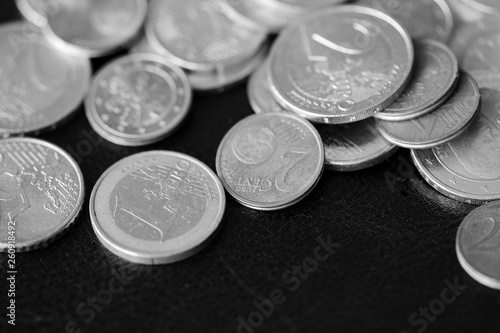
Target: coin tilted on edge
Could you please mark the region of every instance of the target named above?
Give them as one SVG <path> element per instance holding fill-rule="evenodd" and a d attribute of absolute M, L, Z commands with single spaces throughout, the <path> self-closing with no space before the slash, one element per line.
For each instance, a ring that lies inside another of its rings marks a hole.
<path fill-rule="evenodd" d="M 195 158 L 179 153 L 167 151 L 151 151 L 130 156 L 111 166 L 100 178 L 93 189 L 90 200 L 90 214 L 93 228 L 98 238 L 105 247 L 116 255 L 133 262 L 152 265 L 170 263 L 185 259 L 201 251 L 215 235 L 222 221 L 226 203 L 224 189 L 214 172 L 204 164 Z"/>
<path fill-rule="evenodd" d="M 62 235 L 75 221 L 82 207 L 84 199 L 84 184 L 82 172 L 75 161 L 64 151 L 55 145 L 41 140 L 28 138 L 13 138 L 0 140 L 0 252 L 8 251 L 9 239 L 14 241 L 17 253 L 44 247 Z"/>
<path fill-rule="evenodd" d="M 458 136 L 466 130 L 472 123 L 475 117 L 480 111 L 481 98 L 479 89 L 475 80 L 465 72 L 461 72 L 458 86 L 453 95 L 445 103 L 435 110 L 425 115 L 415 119 L 404 121 L 395 122 L 378 120 L 377 125 L 380 132 L 388 141 L 402 147 L 412 149 L 425 149 L 434 147 L 442 144 Z"/>
<path fill-rule="evenodd" d="M 427 38 L 437 40 L 443 42 L 447 42 L 454 28 L 454 22 L 452 13 L 446 1 L 447 0 L 426 0 L 422 1 L 406 0 L 361 0 L 361 4 L 369 5 L 371 7 L 385 12 L 398 21 L 408 30 L 412 38 Z"/>
<path fill-rule="evenodd" d="M 500 202 L 496 201 L 482 206 L 471 212 L 463 221 L 458 230 L 456 238 L 456 246 L 457 256 L 461 265 L 470 276 L 480 283 L 491 288 L 500 290 Z"/>
<path fill-rule="evenodd" d="M 273 96 L 271 91 L 269 79 L 267 75 L 267 70 L 268 62 L 266 61 L 253 73 L 249 80 L 247 87 L 247 93 L 251 107 L 255 113 L 283 112 L 283 108 L 277 103 Z"/>
<path fill-rule="evenodd" d="M 415 49 L 415 60 L 414 69 L 411 81 L 401 96 L 392 104 L 382 111 L 375 114 L 375 118 L 390 121 L 402 121 L 417 118 L 426 114 L 434 110 L 443 104 L 453 93 L 459 81 L 459 71 L 458 60 L 452 51 L 445 45 L 439 42 L 431 40 L 419 40 L 414 41 Z"/>
<path fill-rule="evenodd" d="M 368 168 L 382 162 L 396 152 L 400 148 L 386 141 L 378 131 L 374 119 L 370 118 L 362 121 L 349 124 L 333 125 L 319 125 L 317 128 L 322 138 L 325 150 L 325 158 L 326 168 L 336 171 L 354 171 Z"/>
<path fill-rule="evenodd" d="M 139 31 L 146 17 L 147 9 L 147 0 L 142 0 L 66 0 L 58 2 L 50 14 L 46 16 L 48 22 L 43 27 L 44 33 L 52 44 L 60 50 L 71 55 L 85 57 L 98 57 L 112 53 L 134 38 Z"/>
<path fill-rule="evenodd" d="M 53 48 L 37 30 L 27 24 L 18 22 L 5 24 L 0 27 L 0 137 L 27 135 L 37 135 L 42 132 L 53 129 L 71 116 L 81 103 L 90 81 L 91 67 L 88 59 L 77 58 L 63 54 Z"/>
<path fill-rule="evenodd" d="M 238 123 L 228 132 L 222 141 L 217 152 L 216 163 L 217 172 L 226 190 L 239 202 L 248 207 L 259 210 L 275 210 L 288 207 L 303 199 L 316 185 L 324 169 L 324 147 L 318 132 L 311 124 L 302 118 L 291 113 L 267 113 L 249 116 Z"/>
<path fill-rule="evenodd" d="M 473 204 L 477 204 L 500 199 L 500 122 L 500 112 L 498 106 L 500 102 L 500 92 L 481 88 L 482 102 L 480 114 L 466 132 L 448 143 L 430 150 L 412 150 L 412 157 L 418 170 L 426 180 L 430 184 L 438 191 L 452 199 Z"/>
<path fill-rule="evenodd" d="M 284 30 L 275 43 L 271 52 L 269 69 L 272 91 L 275 98 L 285 109 L 296 112 L 311 121 L 319 123 L 345 123 L 357 121 L 370 117 L 388 106 L 397 99 L 409 82 L 414 58 L 413 44 L 407 31 L 396 21 L 383 12 L 362 6 L 348 6 L 329 8 L 313 14 Z"/>
<path fill-rule="evenodd" d="M 161 56 L 150 54 L 135 54 L 122 57 L 110 63 L 97 74 L 92 84 L 86 100 L 86 112 L 90 123 L 96 132 L 109 141 L 121 145 L 135 146 L 149 144 L 163 139 L 177 129 L 186 117 L 191 104 L 192 94 L 187 77 L 181 69 L 164 61 Z"/>

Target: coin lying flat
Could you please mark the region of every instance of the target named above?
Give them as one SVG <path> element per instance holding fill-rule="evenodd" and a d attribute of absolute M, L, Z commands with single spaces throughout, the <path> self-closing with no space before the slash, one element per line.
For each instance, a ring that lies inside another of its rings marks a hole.
<path fill-rule="evenodd" d="M 437 40 L 445 43 L 449 38 L 453 30 L 453 17 L 450 9 L 445 0 L 424 0 L 420 1 L 408 0 L 362 0 L 360 3 L 385 12 L 405 26 L 413 38 L 425 38 Z"/>
<path fill-rule="evenodd" d="M 0 140 L 0 251 L 4 252 L 8 250 L 9 237 L 14 237 L 17 252 L 22 252 L 44 247 L 62 235 L 65 230 L 74 223 L 81 209 L 84 198 L 84 183 L 82 174 L 76 162 L 64 151 L 51 143 L 32 138 L 14 138 Z"/>
<path fill-rule="evenodd" d="M 252 109 L 255 113 L 259 113 L 280 112 L 284 110 L 276 101 L 273 96 L 271 91 L 269 79 L 267 74 L 268 70 L 267 71 L 268 62 L 265 62 L 260 68 L 255 71 L 250 78 L 247 88 L 247 92 Z"/>
<path fill-rule="evenodd" d="M 388 142 L 378 131 L 374 119 L 367 119 L 362 121 L 350 124 L 336 125 L 321 125 L 317 127 L 323 142 L 325 150 L 325 162 L 328 169 L 336 171 L 354 171 L 368 168 L 382 162 L 396 152 L 398 147 Z"/>
<path fill-rule="evenodd" d="M 48 22 L 46 17 L 48 11 L 52 10 L 48 8 L 48 1 L 44 0 L 16 0 L 16 4 L 19 11 L 26 20 L 40 27 L 44 26 Z M 53 1 L 51 5 L 54 6 L 58 6 L 58 1 Z"/>
<path fill-rule="evenodd" d="M 129 41 L 137 34 L 145 19 L 147 10 L 147 0 L 141 0 L 66 0 L 57 2 L 58 4 L 49 16 L 47 14 L 47 24 L 42 28 L 45 34 L 52 44 L 62 51 L 72 55 L 84 57 L 97 57 L 111 53 Z"/>
<path fill-rule="evenodd" d="M 270 58 L 270 76 L 272 92 L 277 101 L 286 109 L 297 113 L 311 121 L 319 123 L 348 123 L 368 118 L 394 102 L 408 83 L 413 64 L 414 51 L 411 39 L 406 30 L 392 18 L 381 12 L 364 6 L 340 6 L 323 10 L 315 13 L 283 31 L 273 47 Z"/>
<path fill-rule="evenodd" d="M 449 100 L 434 111 L 418 118 L 410 120 L 397 122 L 384 121 L 378 120 L 377 125 L 380 132 L 388 141 L 405 148 L 416 149 L 424 149 L 434 147 L 442 144 L 458 136 L 466 130 L 473 121 L 475 116 L 479 113 L 481 100 L 478 86 L 474 79 L 465 72 L 461 72 L 461 77 L 456 90 Z"/>
<path fill-rule="evenodd" d="M 499 87 L 500 75 L 500 58 L 497 56 L 500 51 L 500 44 L 498 41 L 500 37 L 500 23 L 496 21 L 483 21 L 472 24 L 465 25 L 457 31 L 451 45 L 459 60 L 461 68 L 470 73 L 477 81 L 480 87 L 495 89 Z"/>
<path fill-rule="evenodd" d="M 446 101 L 454 91 L 459 80 L 459 68 L 457 59 L 453 52 L 445 45 L 439 42 L 431 40 L 420 40 L 414 42 L 415 48 L 415 62 L 413 75 L 410 83 L 402 95 L 392 104 L 384 110 L 374 115 L 376 118 L 389 121 L 402 121 L 417 118 L 426 114 L 436 109 Z"/>
<path fill-rule="evenodd" d="M 218 67 L 224 67 L 236 65 L 250 58 L 256 54 L 266 39 L 266 32 L 262 29 L 252 28 L 238 23 L 226 15 L 218 2 L 206 0 L 172 0 L 167 2 L 159 0 L 151 4 L 151 17 L 146 25 L 146 35 L 150 43 L 159 53 L 167 55 L 172 62 L 182 68 L 195 71 L 216 71 Z"/>
<path fill-rule="evenodd" d="M 53 129 L 68 118 L 79 106 L 88 88 L 91 72 L 91 67 L 88 59 L 75 58 L 61 53 L 54 49 L 38 31 L 22 23 L 11 23 L 0 26 L 0 137 L 5 137 L 21 135 L 37 135 L 41 132 Z"/>
<path fill-rule="evenodd" d="M 86 111 L 89 121 L 96 132 L 109 141 L 122 145 L 136 146 L 148 144 L 161 140 L 173 132 L 187 116 L 191 102 L 192 95 L 189 83 L 183 71 L 178 67 L 168 64 L 159 56 L 151 54 L 136 54 L 120 58 L 110 63 L 97 74 L 93 82 L 86 100 Z"/>
<path fill-rule="evenodd" d="M 316 129 L 305 120 L 291 113 L 267 113 L 247 117 L 234 126 L 226 135 L 219 146 L 216 161 L 217 172 L 226 190 L 240 203 L 251 208 L 261 210 L 275 210 L 288 207 L 303 199 L 316 185 L 324 168 L 324 148 L 320 137 Z"/>
<path fill-rule="evenodd" d="M 165 264 L 185 259 L 202 250 L 214 236 L 222 220 L 225 207 L 225 193 L 219 179 L 206 165 L 194 158 L 180 153 L 165 151 L 151 151 L 130 156 L 116 163 L 103 174 L 94 187 L 90 201 L 90 214 L 93 228 L 98 238 L 106 248 L 115 254 L 130 261 L 143 264 Z"/>
<path fill-rule="evenodd" d="M 457 256 L 462 266 L 467 273 L 481 284 L 496 289 L 500 289 L 500 202 L 496 201 L 482 206 L 471 212 L 463 221 L 458 230 L 456 240 L 456 246 Z"/>
<path fill-rule="evenodd" d="M 430 150 L 416 150 L 412 152 L 413 159 L 419 171 L 427 181 L 437 190 L 443 194 L 456 200 L 473 204 L 477 204 L 500 199 L 500 126 L 498 120 L 500 116 L 497 106 L 500 102 L 500 92 L 481 88 L 482 102 L 480 114 L 467 131 L 455 139 L 443 145 Z"/>

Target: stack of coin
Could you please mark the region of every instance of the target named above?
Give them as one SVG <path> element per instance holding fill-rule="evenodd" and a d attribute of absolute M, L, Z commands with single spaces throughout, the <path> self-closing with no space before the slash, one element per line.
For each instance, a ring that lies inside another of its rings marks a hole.
<path fill-rule="evenodd" d="M 150 13 L 145 26 L 145 35 L 132 49 L 132 53 L 153 53 L 157 54 L 186 71 L 190 83 L 193 89 L 203 91 L 220 90 L 243 80 L 262 64 L 266 56 L 267 50 L 267 34 L 264 29 L 257 27 L 248 27 L 227 14 L 227 10 L 220 1 L 206 0 L 154 0 L 150 6 Z"/>

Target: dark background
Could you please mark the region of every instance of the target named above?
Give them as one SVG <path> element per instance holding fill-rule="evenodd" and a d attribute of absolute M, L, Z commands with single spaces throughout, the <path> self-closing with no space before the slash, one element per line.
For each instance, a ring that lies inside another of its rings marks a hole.
<path fill-rule="evenodd" d="M 110 166 L 121 158 L 140 151 L 162 149 L 182 152 L 196 157 L 215 170 L 216 150 L 225 133 L 239 120 L 252 113 L 246 94 L 245 83 L 223 94 L 195 95 L 191 114 L 184 126 L 172 136 L 159 143 L 141 148 L 126 148 L 107 143 L 92 143 L 83 133 L 93 133 L 82 108 L 71 122 L 42 138 L 68 150 L 79 163 L 84 174 L 87 195 L 82 213 L 68 233 L 47 248 L 17 255 L 16 327 L 18 331 L 64 332 L 68 322 L 75 321 L 75 332 L 237 332 L 239 316 L 246 319 L 256 308 L 253 302 L 267 300 L 274 289 L 283 289 L 286 300 L 253 332 L 415 332 L 424 325 L 410 326 L 409 317 L 441 296 L 446 280 L 464 285 L 468 288 L 438 316 L 429 321 L 426 332 L 500 332 L 500 293 L 477 283 L 464 272 L 456 258 L 455 235 L 460 222 L 474 207 L 445 198 L 427 185 L 412 167 L 408 151 L 402 150 L 383 164 L 365 171 L 351 173 L 325 172 L 319 184 L 309 197 L 293 207 L 278 212 L 260 212 L 243 207 L 228 196 L 224 226 L 215 240 L 201 253 L 185 261 L 164 266 L 147 266 L 132 264 L 112 254 L 102 246 L 92 230 L 88 212 L 88 197 L 99 176 Z M 329 236 L 341 246 L 292 292 L 282 277 L 284 273 L 314 254 L 319 238 Z M 121 292 L 114 294 L 109 304 L 97 308 L 94 319 L 88 312 L 81 316 L 77 311 L 78 305 L 88 306 L 102 290 L 108 290 L 116 270 L 131 279 Z M 7 323 L 6 255 L 2 254 L 0 260 L 2 275 L 0 280 L 1 332 L 15 331 Z M 13 1 L 0 1 L 0 22 L 19 18 Z M 112 58 L 93 61 L 94 71 Z"/>

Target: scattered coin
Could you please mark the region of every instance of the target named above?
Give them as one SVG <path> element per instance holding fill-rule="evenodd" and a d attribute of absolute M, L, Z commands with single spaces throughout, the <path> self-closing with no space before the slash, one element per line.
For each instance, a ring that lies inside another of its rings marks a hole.
<path fill-rule="evenodd" d="M 328 169 L 335 171 L 353 171 L 365 169 L 380 163 L 385 160 L 397 151 L 398 147 L 388 142 L 378 131 L 374 119 L 367 119 L 356 123 L 337 125 L 320 125 L 317 127 L 323 142 L 325 149 L 325 162 Z"/>
<path fill-rule="evenodd" d="M 452 13 L 448 5 L 445 0 L 424 0 L 420 1 L 408 0 L 361 0 L 361 3 L 369 6 L 375 9 L 385 12 L 398 21 L 407 29 L 413 38 L 421 38 L 432 39 L 444 42 L 448 40 L 452 32 L 454 26 Z"/>
<path fill-rule="evenodd" d="M 482 206 L 471 212 L 463 221 L 458 230 L 456 240 L 456 246 L 457 256 L 461 265 L 470 276 L 480 283 L 491 288 L 500 289 L 500 202 L 496 201 Z"/>
<path fill-rule="evenodd" d="M 245 206 L 259 210 L 275 210 L 288 207 L 303 199 L 316 185 L 324 169 L 324 148 L 320 137 L 316 129 L 307 121 L 291 113 L 268 113 L 249 116 L 238 123 L 226 134 L 219 147 L 216 160 L 217 172 L 226 190 L 238 201 Z"/>
<path fill-rule="evenodd" d="M 267 35 L 263 29 L 252 28 L 238 23 L 226 15 L 219 2 L 207 0 L 173 0 L 166 2 L 161 0 L 152 2 L 150 11 L 151 16 L 146 25 L 146 35 L 151 45 L 160 53 L 168 57 L 170 61 L 182 68 L 193 71 L 202 72 L 210 72 L 221 71 L 220 67 L 229 67 L 238 65 L 254 56 L 260 50 L 266 39 Z"/>
<path fill-rule="evenodd" d="M 254 112 L 257 113 L 282 112 L 283 108 L 277 103 L 273 96 L 271 91 L 270 84 L 268 76 L 268 62 L 266 62 L 259 67 L 250 78 L 247 88 L 247 92 L 251 106 Z"/>
<path fill-rule="evenodd" d="M 480 114 L 467 131 L 455 139 L 443 145 L 430 150 L 412 150 L 412 156 L 417 168 L 424 178 L 437 190 L 443 194 L 456 200 L 473 204 L 477 204 L 500 199 L 500 127 L 499 123 L 500 115 L 498 108 L 500 101 L 500 92 L 488 89 L 481 89 L 482 101 Z"/>
<path fill-rule="evenodd" d="M 2 203 L 0 211 L 0 252 L 7 252 L 9 245 L 9 237 L 13 237 L 17 253 L 44 247 L 58 238 L 74 223 L 81 209 L 84 199 L 84 183 L 82 174 L 76 162 L 64 151 L 51 143 L 32 138 L 13 138 L 0 140 L 0 199 Z"/>
<path fill-rule="evenodd" d="M 272 50 L 270 58 L 270 72 L 271 87 L 274 97 L 285 109 L 296 112 L 311 121 L 319 123 L 347 123 L 361 120 L 370 117 L 388 106 L 397 99 L 408 83 L 412 69 L 414 53 L 411 39 L 407 32 L 401 25 L 384 13 L 364 6 L 339 6 L 320 11 L 291 26 L 281 33 Z"/>
<path fill-rule="evenodd" d="M 88 59 L 77 58 L 60 53 L 49 44 L 36 28 L 19 22 L 1 25 L 0 30 L 0 137 L 27 135 L 37 135 L 42 132 L 54 129 L 68 118 L 79 106 L 88 88 L 91 72 L 91 67 Z"/>
<path fill-rule="evenodd" d="M 101 177 L 93 189 L 90 201 L 90 213 L 93 229 L 101 243 L 109 250 L 120 257 L 133 262 L 152 265 L 170 263 L 185 259 L 201 251 L 213 238 L 221 223 L 225 207 L 225 194 L 221 183 L 213 171 L 197 159 L 180 153 L 165 151 L 152 151 L 129 156 L 110 167 Z"/>
<path fill-rule="evenodd" d="M 458 86 L 452 97 L 436 110 L 418 118 L 405 121 L 394 122 L 377 120 L 377 125 L 380 132 L 388 141 L 404 148 L 417 149 L 422 149 L 431 148 L 445 143 L 458 136 L 466 130 L 479 112 L 481 99 L 479 89 L 474 79 L 465 72 L 462 72 Z"/>
<path fill-rule="evenodd" d="M 46 16 L 47 24 L 43 26 L 43 31 L 51 43 L 60 50 L 74 56 L 89 57 L 96 57 L 103 56 L 115 51 L 134 38 L 139 31 L 145 19 L 147 10 L 147 0 L 141 0 L 65 0 L 59 1 L 51 14 Z"/>
<path fill-rule="evenodd" d="M 420 40 L 414 42 L 415 48 L 415 60 L 413 76 L 409 84 L 403 94 L 392 104 L 384 110 L 375 114 L 375 118 L 390 121 L 401 121 L 408 120 L 420 117 L 434 110 L 443 104 L 455 90 L 459 79 L 459 68 L 457 59 L 453 52 L 445 45 L 439 42 L 431 40 Z"/>
<path fill-rule="evenodd" d="M 191 102 L 192 95 L 189 83 L 183 71 L 179 68 L 166 62 L 159 56 L 151 54 L 134 54 L 117 59 L 106 66 L 95 77 L 86 100 L 86 112 L 90 123 L 96 132 L 109 141 L 121 145 L 135 146 L 148 144 L 159 141 L 173 132 L 187 116 Z"/>

